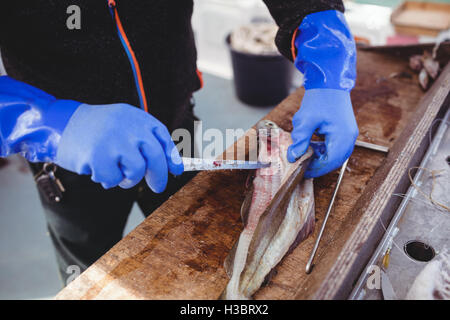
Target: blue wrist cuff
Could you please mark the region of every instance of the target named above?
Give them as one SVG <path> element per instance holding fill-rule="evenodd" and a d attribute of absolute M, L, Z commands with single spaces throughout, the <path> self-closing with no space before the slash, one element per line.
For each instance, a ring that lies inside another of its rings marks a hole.
<path fill-rule="evenodd" d="M 333 10 L 328 10 L 307 15 L 303 20 L 298 30 L 298 34 L 295 40 L 295 45 L 297 49 L 297 55 L 295 60 L 295 64 L 298 70 L 304 74 L 304 86 L 306 90 L 311 89 L 323 88 L 344 90 L 349 91 L 354 87 L 356 76 L 356 47 L 353 37 L 345 20 L 343 13 Z"/>
<path fill-rule="evenodd" d="M 0 76 L 0 156 L 5 157 L 15 153 L 19 153 L 31 162 L 50 162 L 55 159 L 59 142 L 62 134 L 70 118 L 81 103 L 71 100 L 58 100 L 54 97 L 34 87 L 6 76 Z"/>

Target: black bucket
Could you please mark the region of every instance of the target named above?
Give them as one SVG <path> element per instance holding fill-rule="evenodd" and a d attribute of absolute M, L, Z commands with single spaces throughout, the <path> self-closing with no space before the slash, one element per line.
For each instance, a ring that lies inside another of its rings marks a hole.
<path fill-rule="evenodd" d="M 233 49 L 230 44 L 230 34 L 226 38 L 226 42 L 231 54 L 231 58 L 234 76 L 234 84 L 237 96 L 242 102 L 250 105 L 261 106 L 276 105 L 289 95 L 292 85 L 293 67 L 291 62 L 281 55 L 259 55 L 240 52 Z"/>

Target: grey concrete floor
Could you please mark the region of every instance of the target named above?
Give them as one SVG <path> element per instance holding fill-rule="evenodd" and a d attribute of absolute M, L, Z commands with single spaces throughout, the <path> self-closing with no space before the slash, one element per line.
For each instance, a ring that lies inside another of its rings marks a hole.
<path fill-rule="evenodd" d="M 0 168 L 0 299 L 44 299 L 53 297 L 61 288 L 52 245 L 46 227 L 44 216 L 32 176 L 24 160 L 17 156 L 13 156 L 8 159 L 8 164 Z M 195 94 L 196 104 L 195 112 L 203 121 L 203 130 L 210 128 L 217 128 L 222 130 L 240 128 L 246 130 L 271 110 L 272 106 L 261 108 L 244 105 L 235 97 L 232 81 L 204 74 L 205 86 L 202 90 Z M 124 234 L 135 228 L 143 219 L 141 212 L 135 204 L 129 218 Z"/>

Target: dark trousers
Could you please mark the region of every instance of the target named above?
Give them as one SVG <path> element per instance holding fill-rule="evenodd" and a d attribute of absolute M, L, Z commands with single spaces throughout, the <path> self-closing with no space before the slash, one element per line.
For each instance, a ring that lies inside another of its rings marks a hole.
<path fill-rule="evenodd" d="M 38 189 L 44 210 L 48 228 L 56 253 L 57 261 L 61 277 L 65 285 L 72 272 L 68 267 L 74 265 L 79 267 L 81 273 L 104 254 L 122 238 L 125 225 L 133 204 L 137 202 L 144 215 L 148 216 L 165 201 L 191 179 L 196 174 L 191 172 L 175 177 L 169 174 L 168 186 L 163 193 L 155 194 L 149 189 L 144 180 L 131 189 L 123 189 L 119 187 L 106 190 L 99 184 L 92 181 L 90 176 L 78 175 L 58 167 L 54 175 L 62 182 L 65 189 L 62 200 L 58 203 L 48 201 L 44 194 L 45 190 Z M 197 119 L 193 114 L 188 114 L 180 127 L 188 129 L 193 139 L 193 121 Z M 34 174 L 38 173 L 43 167 L 42 163 L 35 164 L 29 163 Z"/>

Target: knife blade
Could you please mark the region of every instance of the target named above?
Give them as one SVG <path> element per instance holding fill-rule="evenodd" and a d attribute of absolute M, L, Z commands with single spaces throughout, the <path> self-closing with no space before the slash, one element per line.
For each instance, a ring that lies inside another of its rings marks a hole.
<path fill-rule="evenodd" d="M 268 163 L 265 163 L 257 161 L 233 160 L 220 160 L 210 159 L 194 158 L 182 157 L 182 161 L 184 166 L 184 171 L 205 171 L 218 170 L 234 170 L 232 169 L 247 170 L 256 169 L 268 167 L 272 164 Z"/>

